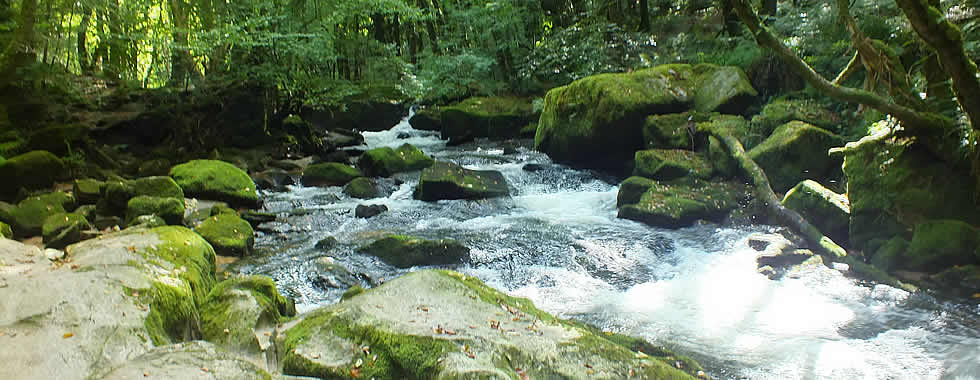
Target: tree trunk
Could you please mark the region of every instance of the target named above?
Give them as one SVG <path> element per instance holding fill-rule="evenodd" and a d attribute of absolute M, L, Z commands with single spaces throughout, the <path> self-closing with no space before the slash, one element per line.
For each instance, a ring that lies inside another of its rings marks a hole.
<path fill-rule="evenodd" d="M 638 10 L 640 14 L 640 23 L 639 30 L 642 32 L 649 32 L 650 28 L 650 21 L 648 4 L 648 0 L 639 0 L 639 5 Z"/>
<path fill-rule="evenodd" d="M 760 14 L 767 16 L 775 16 L 777 12 L 778 6 L 778 0 L 761 0 L 761 9 Z"/>
<path fill-rule="evenodd" d="M 169 85 L 177 87 L 186 86 L 190 78 L 192 60 L 189 54 L 188 47 L 189 5 L 183 0 L 168 0 L 171 12 L 172 24 L 173 31 L 172 36 L 173 40 L 171 48 L 171 75 Z"/>
<path fill-rule="evenodd" d="M 11 83 L 17 76 L 17 70 L 28 63 L 35 58 L 33 51 L 37 4 L 37 0 L 22 0 L 21 7 L 21 12 L 19 16 L 19 27 L 12 39 L 4 50 L 2 56 L 0 56 L 0 88 L 5 87 Z"/>
<path fill-rule="evenodd" d="M 91 63 L 87 49 L 87 31 L 89 27 L 92 12 L 92 8 L 88 3 L 83 1 L 82 4 L 82 17 L 77 32 L 77 57 L 80 71 L 82 75 L 87 75 L 91 74 Z"/>

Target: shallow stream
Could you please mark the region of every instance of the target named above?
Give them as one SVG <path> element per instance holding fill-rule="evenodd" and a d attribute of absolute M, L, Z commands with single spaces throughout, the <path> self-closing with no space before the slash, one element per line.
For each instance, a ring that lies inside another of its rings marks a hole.
<path fill-rule="evenodd" d="M 811 268 L 775 282 L 756 272 L 755 253 L 746 243 L 750 233 L 774 230 L 766 226 L 723 228 L 709 224 L 671 231 L 616 218 L 617 182 L 594 173 L 552 164 L 548 157 L 529 148 L 530 142 L 484 142 L 448 148 L 436 133 L 413 130 L 405 120 L 386 132 L 364 132 L 367 148 L 411 143 L 439 160 L 452 161 L 471 169 L 500 170 L 509 182 L 512 197 L 491 200 L 423 202 L 411 198 L 419 173 L 403 173 L 381 183 L 392 195 L 367 201 L 348 198 L 338 188 L 290 187 L 288 191 L 264 193 L 265 209 L 279 214 L 279 221 L 263 225 L 256 244 L 259 254 L 233 265 L 233 271 L 271 275 L 285 294 L 295 297 L 301 311 L 337 301 L 344 290 L 344 279 L 324 280 L 314 261 L 328 255 L 355 274 L 346 280 L 369 286 L 405 273 L 355 250 L 388 232 L 431 238 L 455 238 L 471 248 L 470 261 L 450 268 L 466 273 L 510 294 L 530 298 L 538 307 L 562 317 L 588 321 L 604 329 L 639 336 L 696 358 L 718 379 L 980 379 L 980 307 L 976 302 L 942 300 L 923 293 L 912 294 L 889 286 L 864 283 L 825 267 Z M 391 211 L 369 219 L 354 218 L 353 208 L 359 204 L 385 204 Z M 331 235 L 340 243 L 331 248 L 317 248 L 316 243 Z M 527 164 L 538 164 L 534 171 L 524 170 Z"/>

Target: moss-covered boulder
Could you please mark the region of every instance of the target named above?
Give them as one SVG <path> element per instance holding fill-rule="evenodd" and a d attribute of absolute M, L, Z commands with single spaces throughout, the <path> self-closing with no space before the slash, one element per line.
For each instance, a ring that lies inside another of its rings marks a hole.
<path fill-rule="evenodd" d="M 242 257 L 250 254 L 254 245 L 254 230 L 248 222 L 240 218 L 237 214 L 231 213 L 223 213 L 209 217 L 194 229 L 198 233 L 208 241 L 214 248 L 216 253 L 220 255 Z"/>
<path fill-rule="evenodd" d="M 644 120 L 648 115 L 678 113 L 692 109 L 702 112 L 737 109 L 744 99 L 755 95 L 744 74 L 733 75 L 739 69 L 705 65 L 672 64 L 620 74 L 602 74 L 584 78 L 565 86 L 553 89 L 546 95 L 535 138 L 535 149 L 545 152 L 555 160 L 592 168 L 622 170 L 635 150 L 642 148 Z M 714 94 L 700 93 L 702 85 L 704 90 Z"/>
<path fill-rule="evenodd" d="M 313 186 L 342 186 L 354 179 L 362 176 L 361 171 L 346 164 L 330 162 L 311 165 L 306 168 L 303 173 L 302 180 L 303 184 Z"/>
<path fill-rule="evenodd" d="M 342 192 L 345 194 L 354 198 L 365 199 L 371 199 L 381 196 L 374 181 L 368 178 L 361 177 L 353 180 L 346 185 L 345 186 Z"/>
<path fill-rule="evenodd" d="M 203 338 L 224 348 L 234 351 L 259 352 L 269 347 L 269 338 L 265 333 L 272 333 L 285 316 L 294 316 L 296 312 L 294 303 L 279 294 L 275 284 L 270 278 L 262 276 L 239 276 L 219 282 L 210 292 L 201 308 L 201 329 Z"/>
<path fill-rule="evenodd" d="M 502 174 L 496 171 L 489 171 L 469 170 L 455 164 L 444 162 L 437 162 L 422 172 L 419 183 L 414 192 L 414 198 L 419 200 L 430 201 L 449 199 L 481 199 L 505 196 L 509 195 L 508 185 Z"/>
<path fill-rule="evenodd" d="M 739 207 L 740 197 L 751 192 L 744 184 L 733 182 L 716 182 L 686 177 L 677 180 L 660 182 L 654 181 L 649 182 L 650 186 L 635 203 L 626 203 L 636 197 L 623 194 L 623 186 L 620 193 L 621 202 L 617 217 L 642 222 L 656 227 L 677 228 L 689 226 L 699 220 L 718 222 L 723 220 L 731 211 Z M 634 180 L 637 185 L 626 188 L 634 195 L 641 182 Z"/>
<path fill-rule="evenodd" d="M 229 163 L 216 160 L 196 160 L 174 166 L 170 171 L 170 175 L 183 190 L 187 197 L 210 199 L 223 201 L 235 206 L 254 208 L 259 204 L 256 186 L 246 172 Z"/>
<path fill-rule="evenodd" d="M 73 213 L 59 213 L 46 218 L 42 227 L 42 235 L 43 243 L 49 248 L 61 249 L 82 240 L 82 231 L 92 228 L 89 222 L 84 215 Z"/>
<path fill-rule="evenodd" d="M 824 234 L 839 244 L 843 244 L 847 241 L 850 212 L 846 197 L 836 193 L 811 180 L 806 180 L 798 184 L 786 193 L 782 201 L 782 205 L 798 212 L 808 221 L 819 229 Z"/>
<path fill-rule="evenodd" d="M 932 281 L 949 290 L 954 294 L 964 297 L 971 297 L 975 298 L 976 294 L 980 294 L 980 265 L 964 265 L 962 266 L 955 266 L 947 269 L 931 277 Z"/>
<path fill-rule="evenodd" d="M 179 199 L 182 203 L 184 198 L 184 193 L 180 186 L 170 177 L 162 176 L 145 177 L 134 180 L 118 181 L 109 181 L 104 186 L 104 201 L 103 205 L 108 207 L 106 212 L 116 214 L 126 210 L 131 199 L 140 196 L 149 196 L 159 198 L 170 198 Z"/>
<path fill-rule="evenodd" d="M 185 203 L 183 198 L 161 197 L 141 195 L 133 198 L 127 202 L 126 213 L 127 225 L 138 217 L 144 215 L 154 215 L 159 217 L 171 225 L 179 225 L 183 222 L 185 210 Z"/>
<path fill-rule="evenodd" d="M 980 264 L 980 232 L 974 227 L 964 222 L 956 220 L 931 220 L 920 223 L 915 226 L 913 236 L 901 266 L 905 268 L 920 271 L 937 271 L 951 267 L 955 265 Z"/>
<path fill-rule="evenodd" d="M 36 236 L 42 234 L 44 222 L 50 216 L 74 210 L 75 206 L 75 200 L 71 195 L 61 192 L 53 192 L 37 196 L 32 196 L 23 200 L 16 205 L 0 208 L 0 220 L 10 224 L 13 229 L 14 235 L 20 237 Z"/>
<path fill-rule="evenodd" d="M 694 150 L 699 143 L 703 143 L 703 140 L 706 136 L 696 130 L 695 112 L 684 112 L 659 115 L 651 115 L 646 118 L 643 125 L 642 132 L 645 149 L 683 149 Z"/>
<path fill-rule="evenodd" d="M 441 131 L 441 107 L 430 107 L 417 110 L 416 112 L 409 120 L 410 125 L 415 129 L 419 130 L 436 131 Z"/>
<path fill-rule="evenodd" d="M 465 379 L 478 378 L 512 379 L 590 378 L 681 379 L 694 378 L 673 367 L 676 360 L 684 360 L 676 356 L 667 363 L 666 354 L 660 358 L 649 349 L 650 356 L 632 350 L 639 340 L 615 334 L 606 334 L 583 324 L 562 321 L 534 307 L 530 300 L 512 297 L 493 289 L 476 279 L 455 272 L 426 270 L 407 274 L 374 289 L 352 294 L 341 303 L 322 308 L 304 316 L 298 324 L 286 330 L 279 345 L 283 372 L 288 375 L 338 379 Z M 701 369 L 694 361 L 685 360 L 689 369 Z"/>
<path fill-rule="evenodd" d="M 2 222 L 0 222 L 0 238 L 11 239 L 13 238 L 13 231 L 9 224 Z"/>
<path fill-rule="evenodd" d="M 367 176 L 374 176 L 387 177 L 396 173 L 410 171 L 421 170 L 430 166 L 434 163 L 434 159 L 426 155 L 413 145 L 408 144 L 404 144 L 395 150 L 389 147 L 377 148 L 369 150 L 363 153 L 357 163 L 357 167 Z"/>
<path fill-rule="evenodd" d="M 713 169 L 710 163 L 700 154 L 690 150 L 674 149 L 649 149 L 635 152 L 633 175 L 658 180 L 669 180 L 687 176 L 691 176 L 702 179 L 709 179 L 713 174 Z"/>
<path fill-rule="evenodd" d="M 30 132 L 27 141 L 29 149 L 40 151 L 48 151 L 58 155 L 67 155 L 71 149 L 77 150 L 83 145 L 88 133 L 88 128 L 80 124 L 54 124 Z"/>
<path fill-rule="evenodd" d="M 468 257 L 469 249 L 457 241 L 450 239 L 431 240 L 402 235 L 390 235 L 360 248 L 358 251 L 378 257 L 385 262 L 399 268 L 407 268 L 422 265 L 443 265 L 460 263 L 464 258 Z"/>
<path fill-rule="evenodd" d="M 0 178 L 6 179 L 0 182 L 0 198 L 11 200 L 21 188 L 32 190 L 49 188 L 57 181 L 64 178 L 67 173 L 67 168 L 61 159 L 48 151 L 32 151 L 9 158 L 0 165 Z"/>
<path fill-rule="evenodd" d="M 80 204 L 96 204 L 102 196 L 103 192 L 106 187 L 106 182 L 100 181 L 93 179 L 78 179 L 73 182 L 73 193 Z"/>
<path fill-rule="evenodd" d="M 738 174 L 739 170 L 738 164 L 729 152 L 727 147 L 719 140 L 713 136 L 709 136 L 708 141 L 708 148 L 707 153 L 708 159 L 715 175 L 721 178 L 731 178 Z"/>
<path fill-rule="evenodd" d="M 648 178 L 637 176 L 632 176 L 621 182 L 617 197 L 617 207 L 621 207 L 628 204 L 635 204 L 639 202 L 643 194 L 657 182 Z"/>
<path fill-rule="evenodd" d="M 493 139 L 503 139 L 519 137 L 524 126 L 537 120 L 537 116 L 533 111 L 531 101 L 527 98 L 500 96 L 498 97 L 475 97 L 469 98 L 457 104 L 441 108 L 441 137 L 450 141 L 485 137 Z"/>
<path fill-rule="evenodd" d="M 871 254 L 871 263 L 877 268 L 884 271 L 890 271 L 904 265 L 903 258 L 909 247 L 909 242 L 901 236 L 895 236 L 882 244 L 875 250 Z"/>
<path fill-rule="evenodd" d="M 843 171 L 847 178 L 847 197 L 850 203 L 851 213 L 849 238 L 852 247 L 864 250 L 872 240 L 906 235 L 917 224 L 927 220 L 942 219 L 961 220 L 975 226 L 980 225 L 980 210 L 976 205 L 974 192 L 975 182 L 966 170 L 952 167 L 939 160 L 932 154 L 908 140 L 894 137 L 886 133 L 880 133 L 846 145 L 844 151 Z"/>
<path fill-rule="evenodd" d="M 765 172 L 774 191 L 783 193 L 805 179 L 812 179 L 821 182 L 840 177 L 841 158 L 829 156 L 829 149 L 842 145 L 843 141 L 839 136 L 817 127 L 798 121 L 794 121 L 781 126 L 767 139 L 747 153 Z"/>
<path fill-rule="evenodd" d="M 800 121 L 834 132 L 840 131 L 841 118 L 838 113 L 833 112 L 821 106 L 817 101 L 809 99 L 783 99 L 772 100 L 760 112 L 751 119 L 751 127 L 754 132 L 764 136 L 770 134 L 779 126 L 792 121 Z"/>

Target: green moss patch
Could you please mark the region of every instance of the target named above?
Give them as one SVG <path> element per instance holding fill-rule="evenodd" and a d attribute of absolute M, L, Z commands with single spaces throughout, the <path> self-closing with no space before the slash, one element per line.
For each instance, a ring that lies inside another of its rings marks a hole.
<path fill-rule="evenodd" d="M 9 158 L 0 165 L 0 178 L 8 179 L 0 183 L 0 197 L 11 199 L 21 187 L 30 190 L 49 188 L 58 180 L 63 179 L 67 173 L 67 168 L 63 161 L 53 154 L 46 151 L 32 151 Z"/>
<path fill-rule="evenodd" d="M 360 177 L 353 180 L 346 185 L 343 190 L 343 193 L 355 198 L 364 199 L 369 199 L 379 197 L 380 193 L 377 188 L 373 180 L 364 177 Z"/>
<path fill-rule="evenodd" d="M 203 337 L 207 340 L 228 348 L 247 349 L 255 347 L 256 331 L 265 328 L 271 328 L 279 324 L 286 316 L 295 316 L 295 306 L 291 301 L 280 295 L 274 283 L 270 278 L 262 276 L 239 276 L 220 282 L 212 289 L 201 309 L 201 328 Z"/>
<path fill-rule="evenodd" d="M 45 220 L 52 215 L 64 213 L 74 208 L 75 200 L 71 195 L 61 192 L 54 192 L 41 195 L 29 197 L 21 201 L 15 206 L 0 211 L 0 219 L 10 224 L 16 237 L 23 237 L 35 236 L 42 234 Z"/>
<path fill-rule="evenodd" d="M 311 165 L 305 169 L 302 178 L 302 182 L 307 185 L 316 186 L 342 186 L 354 179 L 362 176 L 361 171 L 348 165 L 340 163 L 323 163 Z"/>
<path fill-rule="evenodd" d="M 509 189 L 506 180 L 500 172 L 494 171 L 487 171 L 469 170 L 455 164 L 443 162 L 436 162 L 422 172 L 419 183 L 414 191 L 414 198 L 419 200 L 430 201 L 449 199 L 478 199 L 498 197 L 509 195 Z"/>
<path fill-rule="evenodd" d="M 747 153 L 765 172 L 774 191 L 783 193 L 805 179 L 812 179 L 823 183 L 840 178 L 841 159 L 829 155 L 829 149 L 844 144 L 840 137 L 827 131 L 799 121 L 795 121 L 779 126 L 771 136 Z"/>
<path fill-rule="evenodd" d="M 650 149 L 636 152 L 634 158 L 634 168 L 633 175 L 659 180 L 670 180 L 687 176 L 691 176 L 702 179 L 709 179 L 713 174 L 713 169 L 710 163 L 701 155 L 693 151 L 677 149 Z"/>
<path fill-rule="evenodd" d="M 82 237 L 82 231 L 92 228 L 89 222 L 84 215 L 73 213 L 58 213 L 50 216 L 46 218 L 42 227 L 42 235 L 44 244 L 49 248 L 62 249 L 69 245 L 80 241 Z"/>
<path fill-rule="evenodd" d="M 367 176 L 376 176 L 387 177 L 396 173 L 417 170 L 421 170 L 430 166 L 434 163 L 433 159 L 422 152 L 415 146 L 408 144 L 404 144 L 395 150 L 389 147 L 377 148 L 369 150 L 362 155 L 357 163 L 357 167 Z"/>
<path fill-rule="evenodd" d="M 439 265 L 460 263 L 469 253 L 469 249 L 453 239 L 428 240 L 404 235 L 390 235 L 360 248 L 359 251 L 379 257 L 387 263 L 400 268 L 407 268 L 419 265 Z"/>
<path fill-rule="evenodd" d="M 184 198 L 157 197 L 153 196 L 140 195 L 133 198 L 128 201 L 126 209 L 126 219 L 128 224 L 135 220 L 136 217 L 144 215 L 154 215 L 159 217 L 171 225 L 177 225 L 182 224 L 185 210 Z"/>
<path fill-rule="evenodd" d="M 246 256 L 251 253 L 254 242 L 254 231 L 248 222 L 240 218 L 237 214 L 229 213 L 220 213 L 204 220 L 195 230 L 198 233 L 213 246 L 216 253 L 225 256 Z"/>
<path fill-rule="evenodd" d="M 650 182 L 650 186 L 635 203 L 620 204 L 618 217 L 638 221 L 658 227 L 673 228 L 686 227 L 699 220 L 720 221 L 739 206 L 739 194 L 750 194 L 748 187 L 742 183 L 732 182 L 706 181 L 693 178 L 682 178 L 674 181 Z M 634 194 L 643 183 L 633 180 L 635 186 L 631 183 L 630 192 Z M 624 203 L 635 197 L 634 195 L 628 198 L 624 196 Z"/>
<path fill-rule="evenodd" d="M 818 228 L 825 235 L 840 244 L 847 242 L 850 212 L 846 197 L 836 193 L 811 180 L 806 180 L 798 184 L 786 193 L 782 201 L 782 205 L 798 212 L 808 221 Z"/>
<path fill-rule="evenodd" d="M 920 271 L 936 271 L 957 265 L 970 264 L 980 264 L 980 231 L 968 224 L 957 220 L 932 220 L 917 224 L 902 267 Z"/>
<path fill-rule="evenodd" d="M 216 160 L 196 160 L 175 166 L 171 169 L 169 174 L 183 190 L 188 197 L 200 198 L 224 201 L 232 205 L 253 208 L 258 207 L 258 196 L 256 186 L 247 173 L 232 164 Z"/>
<path fill-rule="evenodd" d="M 1 222 L 0 223 L 0 238 L 12 239 L 13 237 L 13 232 L 11 227 L 7 223 Z"/>

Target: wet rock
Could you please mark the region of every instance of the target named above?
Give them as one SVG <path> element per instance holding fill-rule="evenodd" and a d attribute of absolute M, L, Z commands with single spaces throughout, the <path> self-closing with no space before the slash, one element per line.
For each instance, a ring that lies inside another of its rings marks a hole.
<path fill-rule="evenodd" d="M 342 192 L 347 195 L 353 198 L 364 199 L 370 199 L 379 197 L 380 194 L 374 181 L 368 178 L 360 177 L 361 178 L 356 178 L 348 183 L 344 188 Z"/>
<path fill-rule="evenodd" d="M 183 190 L 186 196 L 190 197 L 223 201 L 237 207 L 257 208 L 259 203 L 256 185 L 244 171 L 226 162 L 214 160 L 196 160 L 175 166 L 170 170 L 170 175 Z"/>
<path fill-rule="evenodd" d="M 799 213 L 809 222 L 819 229 L 824 234 L 839 244 L 845 243 L 847 239 L 850 210 L 845 197 L 830 190 L 811 180 L 804 180 L 788 191 L 781 202 L 782 205 Z"/>
<path fill-rule="evenodd" d="M 283 169 L 274 168 L 253 174 L 251 177 L 259 189 L 264 189 L 276 191 L 282 191 L 286 189 L 286 186 L 295 185 L 296 183 L 291 174 Z"/>
<path fill-rule="evenodd" d="M 716 222 L 722 221 L 731 212 L 740 206 L 738 195 L 750 193 L 746 185 L 736 182 L 726 182 L 706 181 L 694 178 L 686 177 L 674 181 L 646 182 L 639 180 L 631 180 L 629 186 L 622 186 L 618 197 L 620 203 L 618 217 L 638 221 L 654 226 L 668 228 L 679 228 L 689 226 L 700 220 Z M 636 195 L 646 183 L 650 185 L 635 203 L 627 203 L 636 199 Z"/>
<path fill-rule="evenodd" d="M 430 107 L 418 110 L 409 121 L 409 122 L 413 129 L 432 131 L 441 131 L 441 111 L 439 107 Z"/>
<path fill-rule="evenodd" d="M 366 151 L 358 160 L 357 167 L 367 176 L 388 177 L 396 173 L 419 170 L 429 167 L 434 161 L 432 158 L 426 155 L 413 145 L 408 144 L 404 144 L 395 150 L 389 147 L 377 148 Z"/>
<path fill-rule="evenodd" d="M 636 151 L 634 158 L 635 165 L 633 175 L 658 180 L 669 180 L 687 176 L 692 176 L 702 179 L 709 179 L 713 174 L 712 166 L 703 156 L 693 151 L 678 149 L 651 149 Z"/>
<path fill-rule="evenodd" d="M 381 214 L 388 211 L 388 206 L 381 204 L 377 204 L 373 205 L 358 205 L 355 209 L 355 217 L 360 218 L 370 218 Z"/>
<path fill-rule="evenodd" d="M 371 290 L 353 292 L 341 303 L 325 307 L 303 316 L 301 321 L 285 331 L 281 344 L 283 372 L 288 375 L 328 378 L 515 378 L 514 360 L 520 360 L 519 374 L 533 379 L 594 377 L 608 379 L 632 372 L 636 379 L 694 378 L 656 358 L 653 350 L 632 344 L 641 340 L 614 334 L 606 334 L 582 324 L 565 322 L 535 308 L 529 300 L 511 297 L 487 286 L 478 280 L 455 272 L 426 270 L 407 274 Z M 634 346 L 652 354 L 641 354 L 631 350 Z"/>
<path fill-rule="evenodd" d="M 407 139 L 411 137 L 412 136 L 408 133 L 404 132 L 401 132 L 397 134 L 396 138 L 399 139 Z"/>
<path fill-rule="evenodd" d="M 82 240 L 82 231 L 92 228 L 89 222 L 83 215 L 74 213 L 60 213 L 52 215 L 45 219 L 42 229 L 42 235 L 45 246 L 49 248 L 62 249 L 71 244 L 77 243 Z"/>
<path fill-rule="evenodd" d="M 795 121 L 780 126 L 763 142 L 747 152 L 748 156 L 757 162 L 765 172 L 775 192 L 785 192 L 803 180 L 812 179 L 822 183 L 840 177 L 841 159 L 829 156 L 828 150 L 843 144 L 843 140 L 837 135 L 803 122 Z"/>
<path fill-rule="evenodd" d="M 79 204 L 95 204 L 99 201 L 106 186 L 106 182 L 90 179 L 78 179 L 73 182 L 73 194 L 76 198 Z"/>
<path fill-rule="evenodd" d="M 248 222 L 253 228 L 253 229 L 258 228 L 259 225 L 264 223 L 273 222 L 277 220 L 277 215 L 273 213 L 256 211 L 252 210 L 247 210 L 241 214 L 241 218 Z"/>
<path fill-rule="evenodd" d="M 331 257 L 320 257 L 314 263 L 316 270 L 314 277 L 311 281 L 316 285 L 325 289 L 345 289 L 358 284 L 358 278 L 335 259 Z"/>
<path fill-rule="evenodd" d="M 901 266 L 907 269 L 918 271 L 937 271 L 957 265 L 980 264 L 980 231 L 967 223 L 957 220 L 931 220 L 916 224 L 912 239 Z"/>
<path fill-rule="evenodd" d="M 447 199 L 478 199 L 509 196 L 508 184 L 502 174 L 496 171 L 482 171 L 465 169 L 458 165 L 444 162 L 438 162 L 423 171 L 419 183 L 414 192 L 414 198 L 426 201 L 433 201 Z"/>
<path fill-rule="evenodd" d="M 6 179 L 0 182 L 0 199 L 12 200 L 20 189 L 35 190 L 49 188 L 58 180 L 64 178 L 67 173 L 67 168 L 63 161 L 53 154 L 46 151 L 33 151 L 8 158 L 0 164 L 0 178 Z"/>
<path fill-rule="evenodd" d="M 965 265 L 951 267 L 937 274 L 931 276 L 930 280 L 941 285 L 955 294 L 966 297 L 971 297 L 976 298 L 976 294 L 980 293 L 980 265 Z"/>
<path fill-rule="evenodd" d="M 53 215 L 64 213 L 73 210 L 75 206 L 75 200 L 71 195 L 61 192 L 54 192 L 35 196 L 31 196 L 19 202 L 16 206 L 8 204 L 0 205 L 0 220 L 9 224 L 12 228 L 15 236 L 20 237 L 36 236 L 42 234 L 43 225 L 47 218 Z"/>
<path fill-rule="evenodd" d="M 322 250 L 328 250 L 334 248 L 338 244 L 338 240 L 333 236 L 329 236 L 320 240 L 315 244 L 315 248 Z"/>
<path fill-rule="evenodd" d="M 261 276 L 239 276 L 218 282 L 210 292 L 201 308 L 201 329 L 203 338 L 223 348 L 236 352 L 246 352 L 259 353 L 271 347 L 271 334 L 284 317 L 294 316 L 296 312 L 294 302 L 280 295 L 275 284 L 270 278 Z"/>
<path fill-rule="evenodd" d="M 271 378 L 270 374 L 250 361 L 227 352 L 208 342 L 202 341 L 193 341 L 154 348 L 136 357 L 109 370 L 102 370 L 90 378 L 101 380 L 126 380 L 146 378 L 188 379 L 206 376 L 210 379 L 219 380 L 265 380 Z"/>
<path fill-rule="evenodd" d="M 184 198 L 184 193 L 180 186 L 170 177 L 162 176 L 157 177 L 145 177 L 134 180 L 120 181 L 108 181 L 105 186 L 101 212 L 112 214 L 121 214 L 126 211 L 130 200 L 139 196 L 147 196 L 159 198 L 172 198 L 181 200 L 182 203 Z"/>
<path fill-rule="evenodd" d="M 390 235 L 360 248 L 358 251 L 378 257 L 385 262 L 399 268 L 408 268 L 421 265 L 442 265 L 459 263 L 469 255 L 469 248 L 454 240 L 450 239 L 430 240 L 404 235 Z"/>
<path fill-rule="evenodd" d="M 250 224 L 241 218 L 237 214 L 229 213 L 220 213 L 222 214 L 212 216 L 203 221 L 200 225 L 193 230 L 198 233 L 214 247 L 215 252 L 219 255 L 241 257 L 249 255 L 252 251 L 254 244 L 254 231 Z"/>
<path fill-rule="evenodd" d="M 185 211 L 185 203 L 183 198 L 160 197 L 140 195 L 129 200 L 126 210 L 126 220 L 128 225 L 138 217 L 144 215 L 154 215 L 159 217 L 171 225 L 179 225 L 183 223 Z"/>
<path fill-rule="evenodd" d="M 522 170 L 528 172 L 536 172 L 546 170 L 552 167 L 551 165 L 543 164 L 530 163 L 523 166 L 522 165 Z"/>
<path fill-rule="evenodd" d="M 798 243 L 794 242 L 779 234 L 754 234 L 749 237 L 748 244 L 751 248 L 759 252 L 756 258 L 760 273 L 767 275 L 771 279 L 775 279 L 781 277 L 792 267 L 803 263 L 815 255 L 812 251 L 805 249 L 801 249 Z"/>
<path fill-rule="evenodd" d="M 617 195 L 617 207 L 622 207 L 626 205 L 638 203 L 645 192 L 655 185 L 656 182 L 648 178 L 637 176 L 631 176 L 625 180 L 620 184 L 620 188 Z"/>
<path fill-rule="evenodd" d="M 362 172 L 355 168 L 345 164 L 337 163 L 323 163 L 311 165 L 305 169 L 302 177 L 302 181 L 305 185 L 314 186 L 342 186 L 354 179 L 362 176 Z"/>

